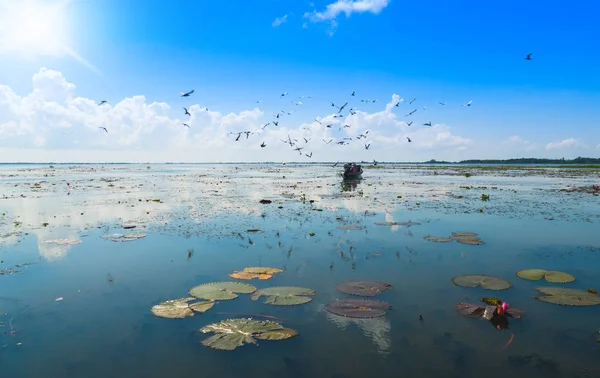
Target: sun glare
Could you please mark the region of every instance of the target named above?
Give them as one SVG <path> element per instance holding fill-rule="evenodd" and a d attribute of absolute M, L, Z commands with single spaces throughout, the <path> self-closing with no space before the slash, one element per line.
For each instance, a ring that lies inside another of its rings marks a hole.
<path fill-rule="evenodd" d="M 34 54 L 57 55 L 64 53 L 67 45 L 67 22 L 64 12 L 66 2 L 62 1 L 50 3 L 46 1 L 36 0 L 3 1 L 5 9 L 0 9 L 0 43 L 2 48 L 11 51 Z"/>

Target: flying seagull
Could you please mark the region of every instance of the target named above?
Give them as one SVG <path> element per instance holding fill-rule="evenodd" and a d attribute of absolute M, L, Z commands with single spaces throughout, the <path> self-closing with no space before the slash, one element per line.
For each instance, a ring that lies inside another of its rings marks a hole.
<path fill-rule="evenodd" d="M 463 105 L 463 107 L 467 107 L 471 106 L 472 102 L 472 101 L 471 99 L 468 103 Z"/>
<path fill-rule="evenodd" d="M 411 139 L 408 137 L 406 137 L 409 143 L 410 141 L 411 143 Z"/>
<path fill-rule="evenodd" d="M 398 107 L 399 107 L 400 102 L 398 102 L 393 106 Z"/>
<path fill-rule="evenodd" d="M 107 131 L 106 127 L 98 127 L 102 129 L 107 133 L 108 133 L 108 129 Z"/>
<path fill-rule="evenodd" d="M 191 116 L 191 114 L 189 113 L 187 108 L 183 107 L 184 111 L 185 111 L 185 115 Z"/>
<path fill-rule="evenodd" d="M 185 123 L 182 123 L 182 125 L 189 128 L 189 125 Z"/>
<path fill-rule="evenodd" d="M 263 141 L 261 145 L 259 146 L 263 148 L 267 146 L 266 145 L 264 141 Z"/>
<path fill-rule="evenodd" d="M 371 144 L 369 143 L 370 144 L 365 144 L 365 149 L 368 150 Z"/>
<path fill-rule="evenodd" d="M 98 106 L 100 106 L 108 102 L 106 100 L 102 100 L 99 104 Z"/>
<path fill-rule="evenodd" d="M 529 53 L 529 55 L 528 53 L 525 59 L 526 60 L 532 60 L 531 57 L 533 53 Z"/>
<path fill-rule="evenodd" d="M 414 121 L 409 121 L 411 122 L 407 122 L 407 126 L 411 126 L 413 122 Z"/>
<path fill-rule="evenodd" d="M 288 93 L 289 92 L 285 92 L 283 93 L 282 93 L 280 97 L 283 97 L 287 95 Z"/>
<path fill-rule="evenodd" d="M 351 96 L 355 96 L 355 92 L 354 90 L 351 94 Z"/>
<path fill-rule="evenodd" d="M 343 109 L 347 106 L 348 102 L 345 103 L 345 104 L 340 107 L 338 113 L 341 113 Z"/>
<path fill-rule="evenodd" d="M 415 97 L 414 99 L 409 102 L 409 105 L 413 103 L 416 99 Z"/>
<path fill-rule="evenodd" d="M 428 123 L 424 123 L 423 126 L 432 126 L 431 122 L 426 122 Z"/>
<path fill-rule="evenodd" d="M 191 90 L 191 91 L 185 93 L 181 92 L 181 97 L 188 97 L 195 92 L 193 91 L 195 90 Z"/>
<path fill-rule="evenodd" d="M 444 106 L 447 104 L 444 102 L 439 102 L 440 105 Z"/>

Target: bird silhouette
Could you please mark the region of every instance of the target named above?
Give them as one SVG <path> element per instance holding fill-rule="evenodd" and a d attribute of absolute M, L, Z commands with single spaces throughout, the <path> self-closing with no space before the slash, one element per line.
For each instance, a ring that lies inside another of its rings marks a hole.
<path fill-rule="evenodd" d="M 184 93 L 185 92 L 181 92 L 181 97 L 188 97 L 195 92 L 193 91 L 195 90 L 191 90 L 191 91 Z"/>
<path fill-rule="evenodd" d="M 529 53 L 529 55 L 528 53 L 525 59 L 526 60 L 532 60 L 531 57 L 533 53 Z"/>

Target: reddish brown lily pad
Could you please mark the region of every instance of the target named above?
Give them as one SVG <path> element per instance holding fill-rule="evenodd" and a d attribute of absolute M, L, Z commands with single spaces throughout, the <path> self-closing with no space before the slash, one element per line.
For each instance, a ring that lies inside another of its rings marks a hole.
<path fill-rule="evenodd" d="M 345 300 L 337 300 L 329 303 L 325 309 L 330 313 L 341 316 L 355 318 L 372 318 L 384 316 L 391 307 L 389 303 L 377 300 L 369 299 L 347 299 Z"/>
<path fill-rule="evenodd" d="M 388 290 L 393 289 L 393 285 L 381 282 L 371 281 L 354 281 L 348 281 L 340 283 L 336 286 L 337 290 L 343 293 L 359 296 L 374 296 Z"/>

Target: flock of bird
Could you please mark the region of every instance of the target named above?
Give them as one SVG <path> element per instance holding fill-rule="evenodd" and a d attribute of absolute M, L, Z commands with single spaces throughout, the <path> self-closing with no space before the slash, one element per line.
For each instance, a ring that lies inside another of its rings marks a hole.
<path fill-rule="evenodd" d="M 325 125 L 327 129 L 332 129 L 337 128 L 338 131 L 353 127 L 348 122 L 349 117 L 354 116 L 358 110 L 352 107 L 348 108 L 350 101 L 345 101 L 341 107 L 330 101 L 330 106 L 337 110 L 332 117 L 342 119 L 346 122 L 341 122 L 341 126 L 338 125 L 339 121 L 334 123 L 328 123 Z M 234 141 L 239 142 L 243 134 L 247 140 L 251 135 L 260 134 L 271 125 L 278 128 L 281 117 L 292 114 L 288 111 L 282 110 L 274 115 L 274 119 L 253 131 L 247 131 L 231 132 L 226 134 L 235 136 Z M 301 135 L 304 145 L 297 138 L 293 138 L 288 134 L 288 138 L 280 140 L 302 155 L 312 159 L 313 152 L 306 152 L 306 147 L 311 139 L 310 135 L 307 137 Z M 354 140 L 366 139 L 368 135 L 369 129 L 354 137 L 341 137 L 336 142 L 334 138 L 320 138 L 327 145 L 333 142 L 338 145 L 348 145 Z M 413 116 L 419 109 L 416 107 L 403 116 L 406 118 Z M 180 97 L 189 97 L 196 91 L 192 90 L 180 93 Z M 377 99 L 361 99 L 360 102 L 366 104 L 371 103 L 375 103 Z M 192 117 L 187 107 L 183 107 L 184 116 Z M 279 99 L 289 97 L 289 93 L 285 92 L 280 94 Z M 399 107 L 404 101 L 403 99 L 394 103 L 393 107 Z M 470 107 L 474 101 L 470 100 L 461 107 Z M 365 150 L 369 150 L 371 143 L 365 141 L 364 146 Z M 292 100 L 291 103 L 297 106 L 302 105 L 302 101 L 296 101 Z M 298 96 L 299 100 L 311 99 L 311 96 Z M 423 126 L 432 127 L 432 121 L 422 123 Z M 533 53 L 529 53 L 524 59 L 530 61 Z M 182 121 L 182 127 L 191 128 L 188 123 Z M 322 120 L 316 118 L 314 122 L 322 126 Z M 356 91 L 353 90 L 349 97 L 356 98 Z M 103 100 L 97 105 L 100 106 L 107 104 L 107 100 Z M 412 105 L 418 98 L 413 98 L 407 105 Z M 407 126 L 412 126 L 413 121 L 405 121 Z M 264 148 L 267 146 L 263 140 L 259 147 Z M 108 133 L 107 127 L 98 127 L 107 133 Z M 310 127 L 306 126 L 301 129 L 311 131 Z M 438 102 L 439 105 L 446 106 L 446 102 Z M 408 143 L 412 142 L 411 138 L 406 137 Z M 424 106 L 421 110 L 426 110 L 428 106 Z M 208 107 L 203 109 L 208 112 Z M 348 113 L 344 114 L 346 108 Z M 256 101 L 257 104 L 263 101 Z"/>

